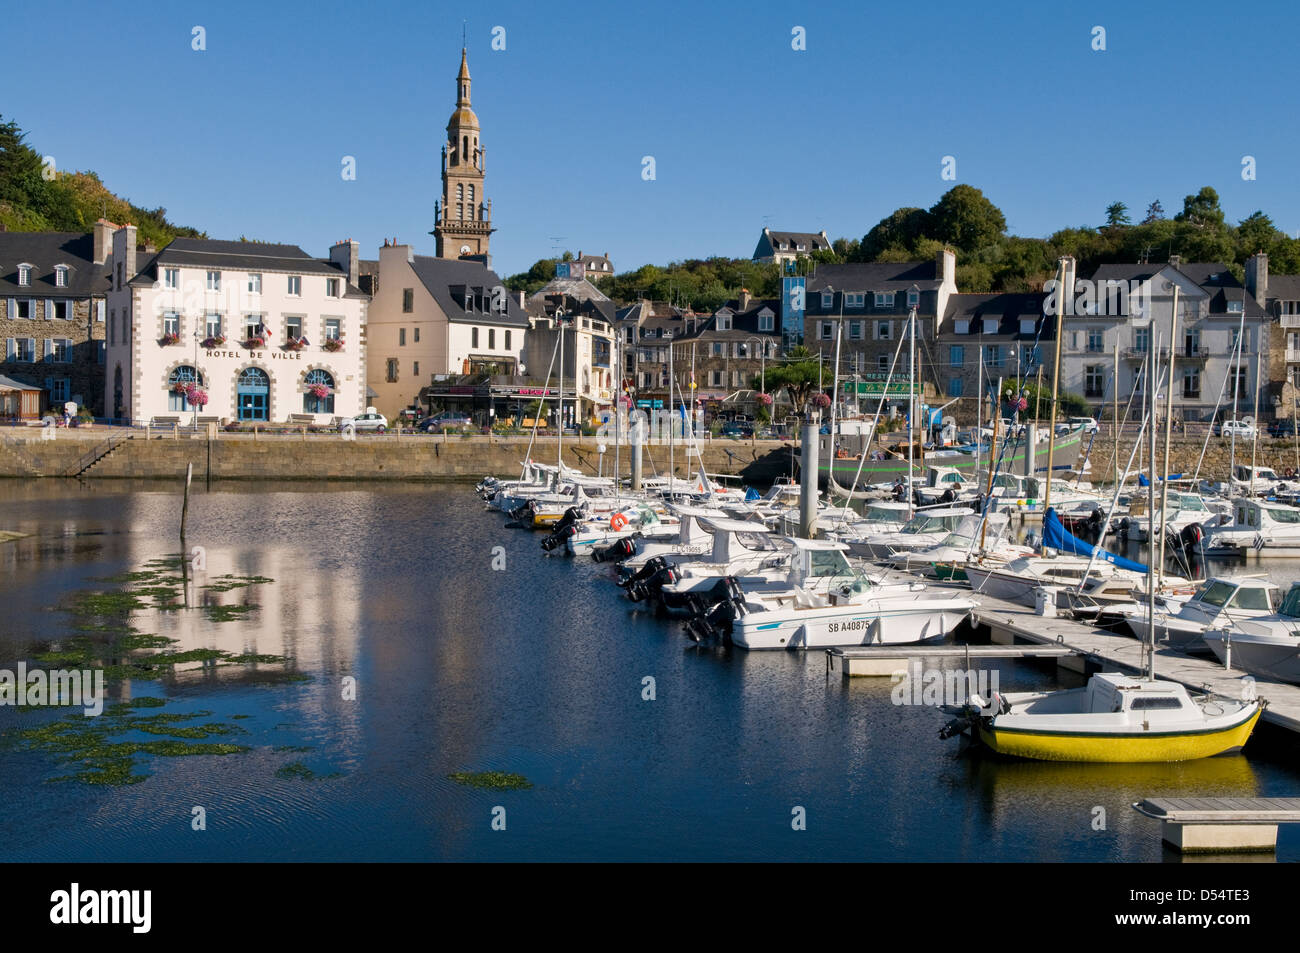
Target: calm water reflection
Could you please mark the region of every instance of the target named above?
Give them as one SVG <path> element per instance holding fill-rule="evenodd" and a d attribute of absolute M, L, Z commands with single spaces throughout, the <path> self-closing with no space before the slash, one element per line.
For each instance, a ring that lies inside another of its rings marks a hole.
<path fill-rule="evenodd" d="M 739 859 L 940 860 L 1016 859 L 1165 860 L 1154 827 L 1127 806 L 1153 794 L 1294 795 L 1298 783 L 1292 753 L 1227 758 L 1170 766 L 1074 766 L 1000 762 L 967 756 L 937 737 L 941 713 L 892 705 L 887 680 L 826 680 L 823 656 L 732 652 L 692 647 L 677 628 L 620 600 L 603 566 L 541 556 L 536 536 L 505 529 L 464 486 L 275 485 L 200 488 L 191 502 L 189 543 L 206 549 L 209 578 L 225 572 L 272 577 L 274 583 L 218 597 L 259 606 L 240 622 L 205 622 L 195 613 L 143 613 L 136 626 L 180 640 L 180 646 L 287 655 L 309 682 L 266 683 L 258 670 L 193 667 L 166 682 L 124 686 L 129 693 L 167 695 L 169 711 L 211 711 L 219 720 L 242 714 L 247 755 L 152 759 L 145 782 L 115 789 L 46 781 L 65 772 L 48 755 L 5 750 L 0 783 L 0 826 L 6 859 Z M 33 534 L 0 547 L 0 666 L 66 639 L 69 617 L 56 607 L 97 580 L 174 551 L 180 499 L 173 486 L 0 482 L 0 527 Z M 535 783 L 533 790 L 488 794 L 446 780 L 451 771 L 491 769 L 519 772 Z M 1050 668 L 999 662 L 1004 690 L 1057 685 Z M 334 780 L 278 779 L 276 769 L 296 759 Z M 1278 859 L 1300 859 L 1300 838 L 1284 827 Z M 0 733 L 42 717 L 2 708 Z M 496 804 L 507 808 L 507 831 L 491 831 L 490 812 Z M 209 830 L 190 831 L 190 810 L 205 806 Z M 341 700 L 340 681 L 355 676 L 358 701 Z M 507 571 L 490 571 L 495 545 L 506 547 Z M 791 830 L 793 807 L 807 809 L 807 831 Z M 657 700 L 642 701 L 642 677 L 656 678 Z M 1091 829 L 1096 805 L 1107 808 L 1107 830 Z"/>

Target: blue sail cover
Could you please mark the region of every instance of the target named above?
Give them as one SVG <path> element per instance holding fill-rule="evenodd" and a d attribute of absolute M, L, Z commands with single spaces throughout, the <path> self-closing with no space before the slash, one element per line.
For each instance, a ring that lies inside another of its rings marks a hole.
<path fill-rule="evenodd" d="M 1150 486 L 1150 479 L 1144 474 L 1138 474 L 1138 480 L 1139 486 L 1144 487 Z M 1177 473 L 1175 474 L 1170 474 L 1168 478 L 1169 481 L 1181 480 L 1183 477 L 1183 473 Z"/>
<path fill-rule="evenodd" d="M 1042 540 L 1044 547 L 1085 556 L 1093 556 L 1122 568 L 1146 574 L 1148 567 L 1080 540 L 1068 532 L 1059 519 L 1053 506 L 1045 514 Z"/>
<path fill-rule="evenodd" d="M 753 487 L 749 487 L 746 492 L 745 499 L 746 502 L 751 502 L 761 499 L 760 495 Z"/>

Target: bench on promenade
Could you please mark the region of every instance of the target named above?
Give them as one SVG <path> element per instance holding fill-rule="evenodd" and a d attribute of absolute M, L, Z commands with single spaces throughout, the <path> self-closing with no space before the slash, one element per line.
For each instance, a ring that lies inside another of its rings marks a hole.
<path fill-rule="evenodd" d="M 1146 799 L 1131 806 L 1141 814 L 1161 821 L 1162 839 L 1181 852 L 1239 852 L 1276 850 L 1278 824 L 1300 822 L 1300 798 L 1238 797 L 1162 797 Z"/>

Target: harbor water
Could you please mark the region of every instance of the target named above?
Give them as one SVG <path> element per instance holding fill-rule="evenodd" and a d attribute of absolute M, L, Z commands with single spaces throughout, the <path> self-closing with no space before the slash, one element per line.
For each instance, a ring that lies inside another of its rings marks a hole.
<path fill-rule="evenodd" d="M 824 653 L 755 652 L 695 646 L 677 625 L 621 599 L 607 565 L 541 554 L 538 535 L 507 528 L 465 485 L 255 484 L 196 485 L 189 505 L 187 551 L 200 546 L 203 558 L 190 583 L 222 612 L 182 607 L 130 609 L 129 624 L 140 633 L 165 637 L 176 652 L 211 648 L 243 663 L 198 661 L 170 668 L 158 679 L 109 680 L 109 702 L 157 699 L 155 710 L 218 725 L 237 753 L 140 754 L 122 783 L 88 782 L 56 747 L 31 741 L 64 712 L 0 707 L 0 855 L 7 860 L 520 860 L 1173 861 L 1154 824 L 1129 806 L 1148 796 L 1293 796 L 1300 778 L 1293 742 L 1185 764 L 1087 765 L 1014 762 L 971 753 L 937 735 L 947 716 L 932 707 L 897 703 L 890 679 L 828 679 Z M 73 644 L 76 600 L 113 590 L 127 574 L 179 552 L 180 488 L 173 483 L 0 481 L 0 528 L 29 535 L 0 545 L 0 668 L 8 669 Z M 1079 684 L 1045 663 L 984 662 L 1006 692 Z M 450 776 L 487 770 L 521 775 L 532 787 L 504 790 L 466 786 Z M 1300 860 L 1300 831 L 1280 830 L 1277 860 Z M 221 578 L 246 581 L 223 592 Z"/>

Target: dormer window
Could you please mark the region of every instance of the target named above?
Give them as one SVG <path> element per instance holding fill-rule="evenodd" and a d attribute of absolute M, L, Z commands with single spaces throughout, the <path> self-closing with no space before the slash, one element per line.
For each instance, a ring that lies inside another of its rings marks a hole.
<path fill-rule="evenodd" d="M 30 286 L 31 282 L 31 277 L 32 265 L 28 264 L 18 264 L 18 286 Z"/>
<path fill-rule="evenodd" d="M 796 246 L 796 250 L 801 252 L 806 250 L 806 246 L 801 243 Z"/>
<path fill-rule="evenodd" d="M 889 308 L 894 308 L 894 293 L 890 292 L 886 293 L 878 293 L 874 294 L 874 301 L 876 309 Z"/>
<path fill-rule="evenodd" d="M 911 308 L 919 306 L 919 291 L 915 290 L 909 290 L 907 294 L 907 306 Z"/>
<path fill-rule="evenodd" d="M 1227 313 L 1242 313 L 1244 309 L 1244 303 L 1240 301 L 1229 301 L 1227 304 Z"/>
<path fill-rule="evenodd" d="M 68 286 L 68 276 L 69 270 L 67 265 L 57 265 L 55 269 L 55 281 L 56 287 L 65 288 Z"/>
<path fill-rule="evenodd" d="M 732 319 L 730 315 L 726 314 L 720 314 L 717 319 L 717 330 L 722 331 L 730 331 L 732 328 Z"/>
<path fill-rule="evenodd" d="M 856 293 L 846 293 L 844 296 L 844 307 L 847 309 L 859 309 L 865 307 L 865 292 L 860 292 Z"/>
<path fill-rule="evenodd" d="M 993 317 L 983 317 L 983 334 L 995 334 L 999 332 L 1000 319 Z"/>
<path fill-rule="evenodd" d="M 825 291 L 821 293 L 821 307 L 824 309 L 829 309 L 833 307 L 834 292 L 829 291 Z"/>
<path fill-rule="evenodd" d="M 954 319 L 954 333 L 961 335 L 968 334 L 970 330 L 970 319 Z"/>

